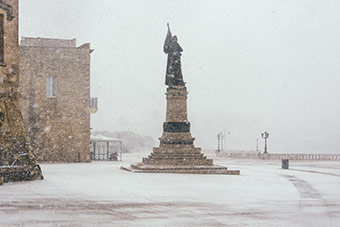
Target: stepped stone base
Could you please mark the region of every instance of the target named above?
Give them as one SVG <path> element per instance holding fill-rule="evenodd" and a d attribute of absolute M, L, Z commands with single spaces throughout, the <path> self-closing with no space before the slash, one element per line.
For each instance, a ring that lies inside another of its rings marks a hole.
<path fill-rule="evenodd" d="M 189 174 L 214 174 L 235 175 L 239 175 L 241 171 L 237 170 L 229 170 L 225 167 L 215 165 L 211 166 L 184 166 L 162 165 L 146 165 L 142 163 L 136 163 L 138 164 L 133 164 L 129 167 L 123 167 L 122 165 L 121 169 L 132 172 L 139 173 L 168 173 Z"/>
<path fill-rule="evenodd" d="M 171 173 L 194 174 L 219 174 L 240 175 L 240 170 L 229 170 L 225 167 L 214 165 L 212 159 L 209 159 L 202 153 L 200 148 L 194 146 L 194 142 L 195 138 L 190 134 L 190 123 L 187 118 L 187 105 L 186 101 L 188 92 L 186 87 L 181 85 L 172 85 L 167 88 L 167 109 L 166 120 L 163 124 L 163 133 L 161 137 L 159 147 L 154 147 L 152 153 L 147 157 L 142 159 L 142 163 L 133 164 L 128 167 L 121 167 L 121 169 L 133 172 L 142 173 Z"/>
<path fill-rule="evenodd" d="M 143 158 L 142 162 L 140 163 L 130 165 L 130 167 L 121 167 L 121 169 L 126 170 L 131 172 L 142 173 L 171 173 L 194 174 L 216 174 L 237 175 L 241 174 L 239 170 L 228 170 L 228 168 L 216 165 L 213 165 L 213 160 L 208 158 L 201 153 L 201 149 L 188 144 L 161 144 L 160 147 L 153 148 L 153 152 L 146 158 Z"/>
<path fill-rule="evenodd" d="M 155 165 L 160 166 L 158 165 L 173 166 L 213 166 L 213 159 L 208 159 L 201 153 L 201 149 L 195 147 L 191 144 L 160 144 L 160 147 L 154 147 L 152 152 L 147 158 L 143 158 L 142 163 L 145 165 Z"/>

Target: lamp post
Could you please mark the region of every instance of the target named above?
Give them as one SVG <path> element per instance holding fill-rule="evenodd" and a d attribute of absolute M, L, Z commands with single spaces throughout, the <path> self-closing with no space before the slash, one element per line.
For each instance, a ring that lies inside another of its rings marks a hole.
<path fill-rule="evenodd" d="M 264 154 L 265 154 L 269 153 L 267 151 L 267 138 L 269 137 L 269 133 L 265 131 L 265 132 L 261 134 L 262 138 L 265 139 L 265 143 Z"/>
<path fill-rule="evenodd" d="M 222 132 L 218 133 L 217 137 L 218 141 L 218 150 L 216 151 L 221 151 L 221 146 L 220 148 L 222 136 L 221 133 Z"/>
<path fill-rule="evenodd" d="M 224 141 L 225 143 L 224 137 L 225 139 L 225 134 L 222 132 L 220 132 L 220 138 L 221 146 L 221 150 L 224 151 L 225 149 L 225 144 Z"/>

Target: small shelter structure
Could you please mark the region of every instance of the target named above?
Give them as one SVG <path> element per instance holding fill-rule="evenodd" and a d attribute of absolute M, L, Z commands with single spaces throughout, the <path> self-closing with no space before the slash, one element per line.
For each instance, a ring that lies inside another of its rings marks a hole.
<path fill-rule="evenodd" d="M 90 140 L 90 146 L 91 160 L 114 161 L 118 161 L 118 157 L 119 155 L 119 160 L 122 161 L 122 142 L 121 140 L 116 138 L 108 137 L 101 135 L 91 135 Z"/>

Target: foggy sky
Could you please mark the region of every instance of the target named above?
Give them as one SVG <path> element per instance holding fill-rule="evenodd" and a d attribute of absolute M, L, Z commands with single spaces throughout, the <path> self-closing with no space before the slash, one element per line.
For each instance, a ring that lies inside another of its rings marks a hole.
<path fill-rule="evenodd" d="M 196 140 L 194 145 L 214 149 L 217 145 L 217 133 L 225 129 L 231 133 L 227 138 L 227 149 L 255 149 L 257 137 L 262 151 L 264 142 L 260 135 L 265 130 L 270 133 L 268 144 L 269 152 L 305 152 L 340 153 L 340 100 L 340 78 L 340 1 L 298 0 L 285 1 L 281 0 L 272 1 L 258 0 L 248 1 L 204 0 L 143 0 L 20 0 L 20 36 L 29 37 L 64 38 L 68 39 L 77 38 L 79 45 L 89 42 L 94 50 L 91 56 L 91 95 L 99 98 L 99 111 L 91 117 L 91 127 L 95 130 L 107 130 L 112 131 L 129 130 L 154 137 L 157 145 L 162 132 L 162 124 L 165 119 L 166 104 L 164 79 L 166 66 L 166 57 L 162 48 L 166 33 L 166 23 L 170 22 L 173 35 L 177 35 L 180 44 L 183 48 L 182 63 L 183 76 L 188 88 L 188 116 L 192 126 L 191 131 Z"/>

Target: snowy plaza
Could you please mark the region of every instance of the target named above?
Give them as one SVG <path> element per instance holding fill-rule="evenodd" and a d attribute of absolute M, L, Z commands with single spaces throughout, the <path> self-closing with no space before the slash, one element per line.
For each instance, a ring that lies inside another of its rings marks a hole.
<path fill-rule="evenodd" d="M 340 227 L 340 117 L 340 88 L 340 29 L 340 1 L 294 0 L 281 1 L 167 0 L 100 0 L 0 0 L 0 227 L 81 227 L 85 226 L 144 227 L 219 227 L 223 226 L 294 227 Z"/>
<path fill-rule="evenodd" d="M 13 183 L 7 183 L 0 188 L 0 226 L 183 226 L 328 226 L 339 226 L 340 220 L 340 178 L 338 162 L 308 161 L 291 161 L 289 170 L 281 170 L 280 161 L 268 160 L 237 160 L 215 159 L 214 163 L 227 166 L 231 169 L 241 169 L 241 176 L 221 175 L 175 174 L 161 174 L 133 173 L 121 170 L 119 166 L 126 165 L 140 161 L 147 153 L 126 154 L 122 162 L 101 162 L 66 164 L 41 164 L 42 169 L 45 179 L 40 181 Z M 209 158 L 215 158 L 212 153 Z"/>

